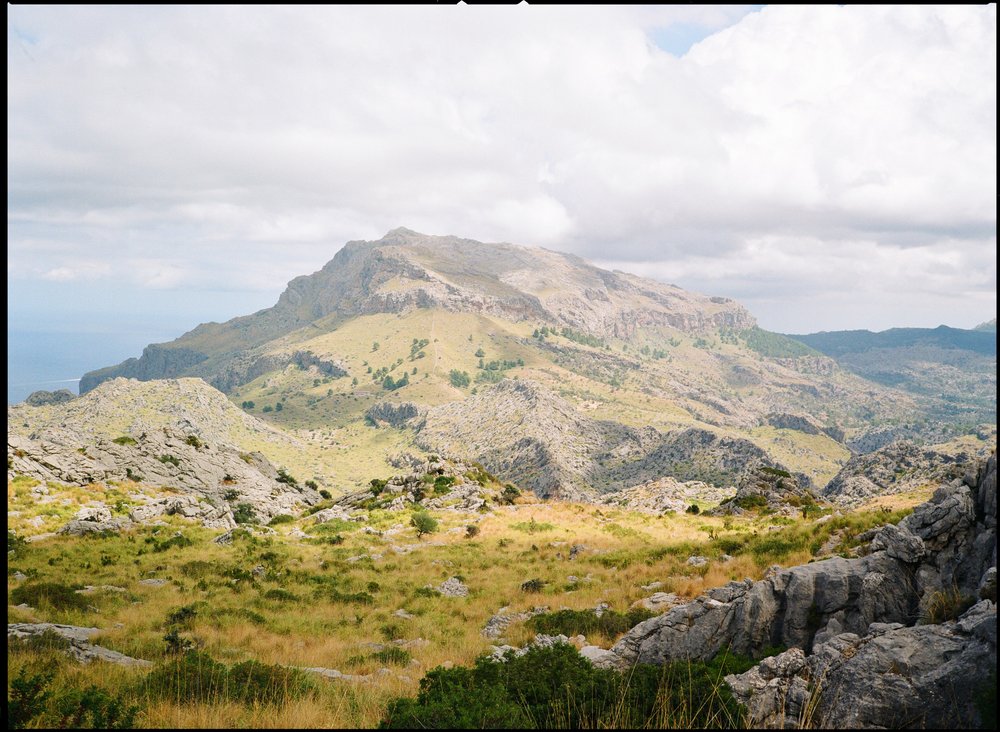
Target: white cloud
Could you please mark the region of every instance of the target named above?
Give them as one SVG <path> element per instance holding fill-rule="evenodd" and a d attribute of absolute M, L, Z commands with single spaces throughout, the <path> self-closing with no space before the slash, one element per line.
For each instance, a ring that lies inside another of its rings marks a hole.
<path fill-rule="evenodd" d="M 996 7 L 770 7 L 748 14 L 747 6 L 529 7 L 8 7 L 8 277 L 81 277 L 80 261 L 98 263 L 90 277 L 118 278 L 165 289 L 210 286 L 279 290 L 287 279 L 321 267 L 345 240 L 377 237 L 392 227 L 549 246 L 670 278 L 685 286 L 739 296 L 775 328 L 791 330 L 805 288 L 830 312 L 810 312 L 833 328 L 943 315 L 969 320 L 995 290 L 996 160 Z M 650 34 L 678 24 L 716 31 L 678 58 L 655 47 Z M 842 307 L 845 292 L 868 307 Z"/>

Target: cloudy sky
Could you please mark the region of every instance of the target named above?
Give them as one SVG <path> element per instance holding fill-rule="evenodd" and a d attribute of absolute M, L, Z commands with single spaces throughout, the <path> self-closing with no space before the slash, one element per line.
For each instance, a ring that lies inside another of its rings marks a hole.
<path fill-rule="evenodd" d="M 531 7 L 8 7 L 8 329 L 157 329 L 177 335 L 203 320 L 221 320 L 271 305 L 290 278 L 319 269 L 346 240 L 378 238 L 392 227 L 541 246 L 579 254 L 597 263 L 742 301 L 768 329 L 787 332 L 948 324 L 968 328 L 996 314 L 996 8 L 713 6 L 539 8 Z"/>

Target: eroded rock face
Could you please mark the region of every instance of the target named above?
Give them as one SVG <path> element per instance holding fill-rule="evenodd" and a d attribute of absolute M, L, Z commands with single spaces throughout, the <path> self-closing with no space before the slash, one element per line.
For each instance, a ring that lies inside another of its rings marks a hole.
<path fill-rule="evenodd" d="M 788 646 L 791 650 L 764 661 L 746 674 L 727 678 L 736 695 L 749 708 L 751 726 L 792 727 L 806 722 L 821 727 L 977 726 L 980 722 L 973 697 L 990 683 L 989 672 L 996 668 L 996 454 L 975 475 L 941 486 L 928 501 L 895 526 L 885 526 L 874 535 L 868 555 L 853 559 L 833 558 L 771 573 L 761 581 L 733 582 L 636 626 L 606 653 L 591 652 L 592 661 L 603 667 L 627 667 L 636 662 L 663 663 L 681 659 L 707 659 L 726 649 L 744 655 L 758 655 L 768 646 Z M 956 621 L 954 615 L 980 597 L 984 597 Z"/>

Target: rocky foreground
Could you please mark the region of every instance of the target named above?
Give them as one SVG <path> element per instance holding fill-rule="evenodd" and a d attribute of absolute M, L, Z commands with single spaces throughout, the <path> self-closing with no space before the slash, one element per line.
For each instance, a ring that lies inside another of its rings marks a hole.
<path fill-rule="evenodd" d="M 789 648 L 745 673 L 725 678 L 737 698 L 749 708 L 751 726 L 774 728 L 809 726 L 842 728 L 979 727 L 983 724 L 976 698 L 996 687 L 996 454 L 976 471 L 940 487 L 929 500 L 897 525 L 885 525 L 873 536 L 867 555 L 853 559 L 835 558 L 783 570 L 777 567 L 761 582 L 732 582 L 636 626 L 607 652 L 591 646 L 582 651 L 599 666 L 625 668 L 637 662 L 660 664 L 681 659 L 707 659 L 725 651 L 758 656 L 775 645 Z"/>

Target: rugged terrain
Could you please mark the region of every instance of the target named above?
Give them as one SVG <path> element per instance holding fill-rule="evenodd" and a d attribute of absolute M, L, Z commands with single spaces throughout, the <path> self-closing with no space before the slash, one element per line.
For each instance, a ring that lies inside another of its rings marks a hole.
<path fill-rule="evenodd" d="M 913 395 L 929 418 L 936 422 L 996 423 L 996 335 L 994 318 L 992 330 L 987 322 L 970 331 L 942 326 L 934 329 L 896 328 L 877 333 L 863 330 L 831 332 L 788 336 L 835 359 L 841 367 L 866 379 L 899 389 Z"/>
<path fill-rule="evenodd" d="M 398 228 L 377 241 L 347 243 L 321 271 L 293 280 L 274 307 L 223 323 L 206 323 L 170 343 L 149 345 L 141 357 L 84 376 L 83 393 L 116 376 L 144 380 L 196 375 L 226 393 L 234 404 L 291 434 L 310 449 L 279 454 L 279 462 L 341 494 L 362 487 L 371 476 L 390 470 L 386 456 L 415 445 L 471 459 L 544 495 L 591 496 L 666 477 L 732 486 L 743 467 L 723 464 L 728 453 L 782 467 L 818 489 L 832 479 L 854 451 L 863 452 L 886 443 L 871 431 L 913 425 L 908 435 L 919 440 L 926 416 L 915 395 L 856 376 L 808 345 L 758 328 L 749 312 L 729 299 L 705 296 L 619 272 L 603 271 L 577 258 L 541 249 L 432 236 Z M 946 424 L 935 441 L 970 428 Z M 402 404 L 412 405 L 405 417 L 393 412 Z"/>

